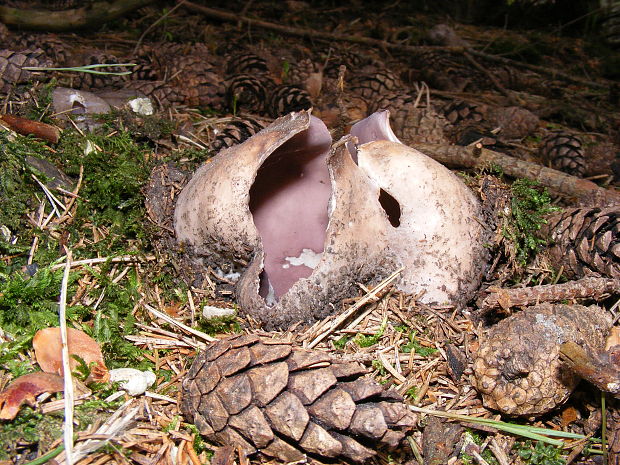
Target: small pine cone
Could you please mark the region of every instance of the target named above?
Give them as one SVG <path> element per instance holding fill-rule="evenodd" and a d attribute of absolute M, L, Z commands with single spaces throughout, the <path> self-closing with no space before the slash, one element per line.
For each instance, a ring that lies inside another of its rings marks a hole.
<path fill-rule="evenodd" d="M 388 70 L 382 70 L 377 72 L 365 74 L 356 74 L 350 81 L 349 90 L 369 102 L 372 102 L 380 99 L 385 94 L 392 93 L 402 87 L 401 81 L 395 74 Z"/>
<path fill-rule="evenodd" d="M 570 278 L 578 278 L 595 273 L 612 278 L 620 279 L 620 206 L 613 206 L 605 209 L 597 208 L 577 208 L 567 209 L 548 218 L 548 222 L 541 230 L 541 237 L 551 238 L 552 244 L 549 248 L 549 255 L 554 265 L 558 268 L 563 267 L 563 273 Z"/>
<path fill-rule="evenodd" d="M 417 418 L 402 402 L 402 396 L 387 390 L 373 380 L 362 377 L 367 371 L 362 364 L 339 362 L 325 352 L 305 350 L 272 339 L 264 340 L 252 335 L 240 335 L 213 343 L 195 359 L 183 382 L 181 412 L 209 440 L 222 444 L 239 446 L 248 455 L 259 451 L 264 455 L 288 462 L 304 460 L 307 454 L 319 458 L 342 458 L 357 462 L 364 462 L 376 455 L 376 447 L 396 448 L 409 430 L 416 425 Z"/>
<path fill-rule="evenodd" d="M 456 100 L 458 101 L 453 101 L 445 105 L 441 108 L 441 111 L 449 123 L 453 125 L 464 124 L 477 124 L 482 122 L 487 109 L 485 105 L 479 105 L 464 101 Z"/>
<path fill-rule="evenodd" d="M 207 66 L 197 66 L 192 68 L 188 68 L 176 74 L 169 82 L 179 93 L 185 97 L 184 103 L 189 106 L 193 106 L 208 107 L 219 110 L 225 108 L 226 92 L 226 88 L 223 79 L 217 74 L 213 72 L 211 67 Z"/>
<path fill-rule="evenodd" d="M 578 376 L 568 371 L 559 358 L 560 346 L 565 342 L 573 342 L 580 345 L 587 345 L 594 350 L 603 349 L 608 331 L 611 325 L 604 309 L 594 306 L 542 304 L 512 315 L 493 326 L 482 340 L 473 365 L 475 379 L 474 384 L 482 396 L 484 405 L 510 415 L 540 415 L 563 403 L 568 397 L 579 381 Z"/>
<path fill-rule="evenodd" d="M 490 124 L 501 129 L 501 134 L 503 138 L 512 139 L 518 139 L 526 137 L 537 129 L 540 122 L 538 117 L 528 110 L 524 108 L 514 106 L 512 107 L 496 107 L 490 110 L 487 115 L 487 119 Z"/>
<path fill-rule="evenodd" d="M 130 81 L 125 87 L 125 88 L 137 91 L 156 101 L 160 108 L 166 108 L 178 104 L 184 104 L 185 98 L 177 89 L 162 81 Z"/>
<path fill-rule="evenodd" d="M 480 80 L 480 74 L 467 63 L 455 57 L 444 53 L 433 51 L 425 51 L 412 56 L 412 68 L 419 71 L 407 79 L 414 79 L 420 81 L 425 81 L 431 88 L 455 92 L 462 92 L 471 88 L 475 79 Z"/>
<path fill-rule="evenodd" d="M 549 164 L 552 168 L 565 172 L 574 176 L 582 177 L 585 171 L 585 162 L 584 151 L 580 139 L 573 135 L 566 133 L 561 132 L 552 134 L 543 141 L 540 150 L 541 156 L 545 162 Z"/>
<path fill-rule="evenodd" d="M 232 77 L 227 83 L 226 100 L 230 109 L 234 111 L 239 111 L 239 109 L 254 113 L 262 113 L 265 108 L 266 99 L 270 88 L 274 86 L 274 82 L 265 77 L 246 74 L 239 74 Z"/>
<path fill-rule="evenodd" d="M 313 106 L 311 98 L 308 92 L 298 87 L 289 85 L 279 85 L 271 93 L 267 105 L 268 112 L 272 117 L 276 118 L 285 114 L 295 111 L 307 110 Z"/>
<path fill-rule="evenodd" d="M 244 52 L 226 57 L 226 76 L 233 76 L 241 74 L 256 75 L 264 75 L 269 74 L 269 69 L 266 60 L 253 53 L 248 52 Z"/>
<path fill-rule="evenodd" d="M 303 87 L 307 79 L 312 75 L 320 71 L 315 63 L 310 59 L 306 58 L 299 61 L 297 63 L 291 64 L 289 69 L 286 75 L 286 83 Z"/>
<path fill-rule="evenodd" d="M 0 92 L 4 93 L 8 92 L 13 85 L 24 83 L 34 78 L 34 72 L 22 69 L 25 67 L 49 67 L 52 63 L 40 48 L 35 50 L 26 50 L 18 52 L 10 50 L 0 50 Z"/>
<path fill-rule="evenodd" d="M 214 131 L 215 137 L 213 141 L 210 145 L 212 149 L 216 152 L 240 143 L 244 141 L 264 128 L 269 124 L 263 121 L 250 118 L 234 118 L 221 128 L 218 128 Z"/>
<path fill-rule="evenodd" d="M 390 110 L 390 115 L 391 125 L 395 133 L 403 143 L 408 144 L 424 143 L 435 144 L 448 144 L 449 142 L 445 133 L 448 127 L 448 122 L 444 117 L 435 112 L 432 108 L 415 106 L 415 98 L 407 94 L 399 93 L 392 93 L 383 96 L 369 106 L 369 114 L 384 109 Z"/>
<path fill-rule="evenodd" d="M 329 53 L 329 59 L 324 69 L 324 73 L 328 78 L 337 79 L 339 75 L 341 65 L 346 65 L 346 73 L 349 77 L 357 70 L 367 64 L 369 60 L 365 57 L 351 50 L 344 50 L 331 53 L 327 52 L 326 57 Z"/>

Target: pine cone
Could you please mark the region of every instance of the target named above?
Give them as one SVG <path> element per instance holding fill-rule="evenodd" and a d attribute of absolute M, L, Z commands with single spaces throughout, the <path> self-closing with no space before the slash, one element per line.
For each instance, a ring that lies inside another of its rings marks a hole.
<path fill-rule="evenodd" d="M 604 348 L 607 330 L 611 326 L 604 309 L 595 306 L 563 305 L 542 304 L 512 315 L 493 326 L 482 340 L 473 365 L 475 385 L 482 395 L 484 406 L 512 415 L 540 415 L 563 403 L 568 397 L 579 381 L 578 376 L 564 367 L 559 358 L 560 344 L 570 341 L 597 350 Z"/>
<path fill-rule="evenodd" d="M 491 125 L 501 128 L 501 135 L 503 138 L 514 139 L 524 138 L 536 130 L 540 122 L 538 117 L 528 110 L 524 108 L 515 106 L 511 107 L 496 107 L 490 110 L 487 115 L 487 119 Z"/>
<path fill-rule="evenodd" d="M 334 79 L 338 79 L 340 67 L 342 65 L 346 66 L 346 73 L 349 75 L 369 63 L 368 58 L 350 49 L 348 50 L 342 50 L 333 52 L 329 51 L 325 54 L 329 59 L 325 67 L 324 72 L 325 76 Z"/>
<path fill-rule="evenodd" d="M 299 61 L 291 65 L 286 76 L 286 83 L 303 87 L 306 81 L 311 75 L 315 73 L 320 72 L 318 68 L 314 62 L 307 58 Z"/>
<path fill-rule="evenodd" d="M 188 421 L 193 423 L 206 438 L 217 443 L 240 446 L 247 455 L 259 451 L 265 455 L 287 462 L 304 460 L 306 455 L 324 458 L 342 458 L 357 462 L 364 462 L 376 455 L 376 446 L 397 447 L 407 431 L 416 424 L 416 417 L 402 402 L 401 397 L 370 379 L 361 377 L 367 371 L 361 364 L 338 362 L 325 352 L 304 350 L 272 339 L 264 340 L 252 335 L 241 335 L 213 343 L 197 357 L 183 381 L 181 410 Z"/>
<path fill-rule="evenodd" d="M 542 143 L 540 150 L 541 156 L 545 162 L 549 164 L 552 168 L 565 172 L 574 176 L 582 177 L 585 171 L 585 161 L 584 152 L 580 139 L 573 135 L 566 133 L 561 132 L 554 133 L 547 137 Z"/>
<path fill-rule="evenodd" d="M 484 105 L 479 105 L 464 101 L 456 100 L 458 101 L 453 101 L 442 107 L 441 111 L 449 123 L 454 125 L 463 124 L 470 124 L 472 123 L 477 124 L 483 121 L 486 108 Z"/>
<path fill-rule="evenodd" d="M 391 125 L 395 133 L 403 143 L 410 145 L 418 143 L 441 144 L 448 144 L 449 142 L 445 134 L 448 124 L 447 120 L 442 116 L 436 113 L 432 108 L 416 106 L 415 98 L 410 95 L 402 93 L 388 93 L 372 103 L 369 107 L 369 114 L 379 110 L 388 109 L 390 112 Z"/>
<path fill-rule="evenodd" d="M 5 93 L 9 91 L 13 85 L 25 83 L 34 77 L 34 73 L 23 69 L 25 67 L 46 67 L 51 66 L 51 62 L 40 48 L 35 50 L 25 50 L 20 52 L 16 52 L 11 50 L 0 50 L 0 92 Z"/>
<path fill-rule="evenodd" d="M 242 109 L 248 112 L 257 113 L 262 113 L 265 108 L 265 104 L 269 89 L 274 86 L 274 82 L 265 77 L 248 74 L 239 74 L 232 77 L 227 83 L 226 100 L 230 108 L 234 112 Z"/>
<path fill-rule="evenodd" d="M 308 92 L 296 86 L 286 85 L 281 85 L 274 88 L 269 97 L 267 104 L 268 113 L 275 118 L 289 113 L 295 111 L 307 110 L 313 106 L 312 100 Z"/>
<path fill-rule="evenodd" d="M 216 152 L 240 143 L 244 141 L 268 125 L 268 123 L 262 121 L 249 118 L 234 118 L 230 121 L 222 128 L 217 130 L 216 136 L 211 144 L 211 148 Z"/>
<path fill-rule="evenodd" d="M 548 222 L 541 230 L 541 237 L 550 238 L 553 244 L 549 249 L 549 256 L 557 268 L 564 267 L 564 274 L 570 278 L 579 278 L 594 273 L 613 278 L 620 278 L 620 206 L 613 206 L 605 209 L 597 208 L 577 208 L 567 209 L 548 218 Z"/>
<path fill-rule="evenodd" d="M 72 73 L 72 82 L 71 87 L 87 90 L 112 87 L 120 87 L 125 82 L 129 80 L 128 75 L 116 75 L 106 74 L 102 75 L 87 73 Z M 111 53 L 98 52 L 90 54 L 72 57 L 68 62 L 69 66 L 80 66 L 96 64 L 108 64 L 115 65 L 126 62 Z M 97 71 L 104 72 L 119 72 L 132 71 L 132 67 L 122 67 L 115 66 L 109 67 L 98 68 Z"/>
<path fill-rule="evenodd" d="M 378 100 L 384 95 L 398 90 L 402 85 L 400 79 L 393 73 L 387 69 L 372 73 L 364 74 L 357 74 L 351 79 L 349 87 L 350 91 L 363 98 L 367 102 L 372 102 Z"/>
<path fill-rule="evenodd" d="M 586 148 L 585 157 L 587 161 L 586 167 L 585 176 L 610 175 L 614 176 L 612 182 L 617 183 L 620 181 L 620 146 L 614 144 L 610 142 L 602 142 L 597 144 L 591 145 Z"/>
<path fill-rule="evenodd" d="M 232 76 L 240 74 L 259 75 L 264 75 L 269 74 L 269 69 L 266 60 L 253 53 L 247 52 L 241 52 L 241 53 L 226 57 L 226 76 Z"/>

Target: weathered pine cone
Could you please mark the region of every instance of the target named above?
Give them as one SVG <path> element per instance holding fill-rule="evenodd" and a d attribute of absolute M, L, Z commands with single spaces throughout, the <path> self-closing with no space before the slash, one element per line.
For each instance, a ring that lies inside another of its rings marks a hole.
<path fill-rule="evenodd" d="M 218 152 L 223 149 L 239 144 L 266 127 L 268 123 L 262 121 L 249 118 L 234 118 L 222 128 L 218 129 L 214 139 L 211 145 L 212 150 Z"/>
<path fill-rule="evenodd" d="M 488 111 L 487 118 L 491 125 L 501 128 L 501 137 L 509 139 L 519 139 L 527 136 L 537 129 L 540 122 L 539 118 L 534 114 L 528 110 L 521 107 L 514 106 L 510 107 L 495 107 Z"/>
<path fill-rule="evenodd" d="M 155 100 L 160 107 L 163 108 L 169 107 L 175 104 L 183 104 L 185 101 L 185 97 L 176 89 L 165 82 L 161 81 L 143 81 L 138 80 L 134 81 L 129 81 L 124 88 L 137 91 Z"/>
<path fill-rule="evenodd" d="M 547 252 L 553 263 L 558 269 L 563 266 L 563 273 L 570 278 L 578 278 L 595 273 L 612 278 L 620 278 L 620 205 L 607 208 L 572 208 L 553 215 L 547 219 L 548 223 L 541 228 L 541 237 L 551 238 L 552 243 Z"/>
<path fill-rule="evenodd" d="M 268 98 L 267 107 L 268 113 L 275 118 L 284 115 L 293 111 L 298 111 L 310 109 L 313 105 L 312 100 L 308 92 L 294 85 L 279 85 L 273 89 Z"/>
<path fill-rule="evenodd" d="M 270 87 L 275 83 L 264 76 L 258 76 L 250 74 L 239 74 L 232 77 L 227 83 L 226 100 L 231 110 L 235 112 L 241 109 L 253 113 L 262 113 L 265 109 L 265 104 Z"/>
<path fill-rule="evenodd" d="M 402 402 L 400 395 L 385 389 L 373 380 L 362 377 L 367 371 L 362 364 L 340 362 L 324 352 L 299 349 L 286 343 L 250 335 L 241 335 L 213 343 L 197 357 L 183 382 L 181 410 L 186 419 L 194 424 L 207 439 L 216 443 L 239 446 L 248 455 L 256 452 L 288 462 L 306 459 L 306 455 L 323 458 L 342 458 L 357 462 L 364 462 L 375 456 L 377 447 L 396 448 L 404 437 L 406 432 L 416 424 L 416 417 Z"/>
<path fill-rule="evenodd" d="M 26 50 L 18 52 L 10 50 L 0 50 L 0 92 L 4 93 L 8 92 L 13 85 L 25 83 L 33 77 L 33 72 L 22 69 L 25 67 L 45 67 L 51 65 L 51 61 L 47 58 L 42 50 L 38 49 L 36 50 Z"/>
<path fill-rule="evenodd" d="M 453 101 L 443 106 L 441 110 L 448 121 L 449 122 L 454 125 L 462 124 L 480 123 L 483 121 L 486 110 L 485 105 L 479 105 L 465 101 L 457 100 L 458 101 Z"/>
<path fill-rule="evenodd" d="M 351 80 L 349 86 L 350 91 L 361 97 L 368 103 L 378 100 L 387 93 L 396 91 L 400 88 L 402 88 L 402 84 L 399 78 L 389 70 L 386 69 L 370 73 L 356 74 Z"/>
<path fill-rule="evenodd" d="M 266 60 L 253 53 L 247 52 L 242 52 L 237 54 L 231 55 L 226 58 L 227 65 L 226 66 L 226 76 L 233 76 L 237 74 L 243 74 L 264 75 L 269 74 L 269 69 Z"/>
<path fill-rule="evenodd" d="M 584 151 L 580 139 L 571 134 L 561 132 L 554 133 L 547 137 L 542 143 L 540 150 L 541 158 L 553 168 L 575 176 L 582 177 L 585 171 L 585 162 Z"/>
<path fill-rule="evenodd" d="M 474 384 L 482 396 L 484 405 L 510 415 L 540 415 L 565 402 L 579 381 L 579 377 L 560 362 L 559 353 L 561 344 L 568 341 L 597 350 L 603 349 L 610 322 L 604 309 L 595 306 L 563 305 L 542 304 L 512 315 L 493 326 L 482 340 L 474 362 Z"/>

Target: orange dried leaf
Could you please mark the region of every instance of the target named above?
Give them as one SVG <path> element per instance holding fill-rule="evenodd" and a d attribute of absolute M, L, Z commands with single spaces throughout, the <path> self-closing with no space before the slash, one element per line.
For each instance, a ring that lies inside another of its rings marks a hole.
<path fill-rule="evenodd" d="M 91 373 L 87 381 L 107 382 L 109 375 L 107 367 L 106 368 L 100 346 L 95 340 L 82 331 L 71 328 L 67 328 L 68 345 L 69 355 L 75 355 L 82 359 L 91 369 Z M 33 339 L 33 345 L 37 362 L 45 372 L 54 373 L 62 375 L 62 357 L 61 353 L 62 347 L 61 341 L 60 328 L 47 328 L 37 332 Z M 72 371 L 77 367 L 79 362 L 72 356 L 69 363 Z"/>
<path fill-rule="evenodd" d="M 49 373 L 37 372 L 21 376 L 15 379 L 0 395 L 0 419 L 9 420 L 14 419 L 23 403 L 33 406 L 35 401 L 36 396 L 45 392 L 52 393 L 64 390 L 63 378 L 57 374 Z"/>

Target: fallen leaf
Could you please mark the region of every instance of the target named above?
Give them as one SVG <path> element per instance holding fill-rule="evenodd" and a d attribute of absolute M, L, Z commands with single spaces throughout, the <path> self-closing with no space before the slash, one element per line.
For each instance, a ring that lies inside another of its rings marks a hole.
<path fill-rule="evenodd" d="M 63 378 L 57 374 L 40 372 L 36 372 L 20 376 L 10 383 L 6 390 L 0 393 L 0 419 L 9 420 L 14 419 L 23 403 L 34 406 L 36 396 L 46 392 L 51 393 L 63 391 L 64 387 Z"/>
<path fill-rule="evenodd" d="M 82 331 L 71 328 L 67 328 L 68 346 L 69 354 L 78 356 L 90 367 L 91 371 L 89 376 L 86 381 L 87 383 L 95 381 L 100 382 L 107 382 L 109 378 L 109 373 L 104 361 L 100 346 L 95 340 Z M 48 328 L 38 331 L 33 338 L 33 345 L 37 362 L 45 372 L 62 375 L 62 357 L 61 353 L 62 347 L 61 341 L 60 328 Z M 70 366 L 72 371 L 78 366 L 79 362 L 74 357 L 70 357 Z"/>

